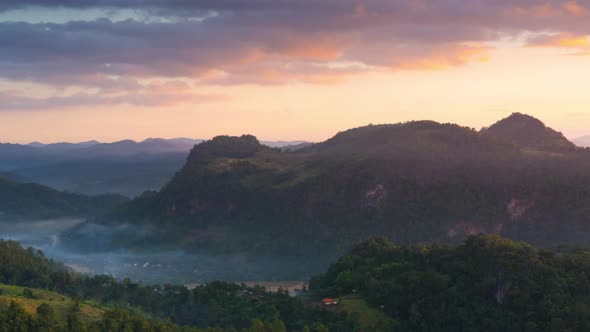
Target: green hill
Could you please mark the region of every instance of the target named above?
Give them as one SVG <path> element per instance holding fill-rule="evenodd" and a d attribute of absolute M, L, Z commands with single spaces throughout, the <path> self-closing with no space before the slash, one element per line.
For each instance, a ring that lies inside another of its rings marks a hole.
<path fill-rule="evenodd" d="M 157 234 L 135 234 L 110 242 L 112 246 L 136 247 L 158 245 L 197 250 L 245 252 L 267 255 L 332 256 L 343 252 L 356 242 L 371 236 L 383 235 L 399 243 L 442 241 L 459 242 L 471 234 L 491 233 L 528 241 L 537 245 L 549 246 L 564 242 L 589 244 L 590 193 L 587 189 L 590 184 L 590 151 L 578 149 L 562 149 L 560 153 L 547 153 L 529 145 L 493 137 L 489 133 L 521 118 L 515 115 L 483 132 L 455 125 L 424 121 L 387 125 L 373 125 L 344 131 L 326 141 L 291 152 L 262 146 L 253 136 L 232 137 L 221 136 L 195 146 L 182 169 L 158 192 L 149 192 L 95 221 L 106 224 L 129 222 L 158 229 Z M 83 228 L 72 231 L 70 238 L 87 244 Z M 535 129 L 541 121 L 525 118 Z M 542 125 L 549 138 L 555 138 L 552 130 Z"/>
<path fill-rule="evenodd" d="M 28 313 L 35 316 L 40 305 L 45 304 L 50 306 L 55 314 L 56 320 L 65 321 L 69 313 L 74 306 L 78 306 L 77 310 L 79 314 L 80 319 L 87 322 L 99 321 L 103 317 L 104 313 L 107 309 L 102 308 L 92 301 L 85 301 L 78 303 L 70 297 L 62 295 L 61 294 L 40 289 L 31 289 L 17 286 L 0 284 L 0 310 L 7 310 L 12 302 L 18 303 Z"/>
<path fill-rule="evenodd" d="M 0 221 L 31 220 L 47 219 L 63 217 L 81 217 L 94 216 L 109 210 L 127 201 L 123 196 L 115 195 L 87 196 L 77 194 L 61 192 L 55 190 L 44 186 L 32 183 L 20 183 L 4 179 L 0 177 Z"/>
<path fill-rule="evenodd" d="M 358 312 L 368 323 L 377 322 L 375 311 L 392 319 L 386 327 L 370 329 L 376 331 L 585 331 L 590 329 L 590 287 L 587 279 L 590 271 L 590 254 L 587 250 L 543 251 L 521 242 L 516 242 L 495 236 L 473 236 L 461 245 L 427 245 L 397 246 L 383 239 L 374 239 L 359 244 L 348 254 L 338 260 L 325 273 L 310 282 L 310 288 L 317 298 L 327 297 L 344 297 L 343 310 Z M 347 302 L 351 297 L 357 299 L 353 307 Z M 370 305 L 364 308 L 363 301 Z"/>

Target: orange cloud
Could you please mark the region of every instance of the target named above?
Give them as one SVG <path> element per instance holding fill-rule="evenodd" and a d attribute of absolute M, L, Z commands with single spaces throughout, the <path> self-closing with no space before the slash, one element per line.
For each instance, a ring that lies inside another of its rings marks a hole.
<path fill-rule="evenodd" d="M 548 3 L 545 4 L 536 6 L 535 6 L 531 8 L 531 12 L 532 16 L 537 17 L 550 17 L 559 16 L 561 13 L 561 11 L 552 5 Z"/>
<path fill-rule="evenodd" d="M 556 45 L 561 47 L 574 48 L 584 48 L 590 46 L 590 44 L 587 37 L 571 37 L 573 38 L 568 38 L 558 39 Z"/>
<path fill-rule="evenodd" d="M 561 33 L 556 35 L 539 37 L 529 42 L 528 47 L 547 47 L 562 48 L 582 50 L 590 50 L 590 41 L 588 36 L 580 35 L 576 35 L 565 33 Z"/>
<path fill-rule="evenodd" d="M 325 62 L 338 60 L 341 56 L 344 49 L 351 44 L 351 37 L 344 34 L 332 33 L 321 34 L 305 35 L 292 35 L 289 39 L 271 43 L 265 48 L 261 50 L 267 58 L 276 59 L 282 58 L 288 61 L 296 60 L 299 61 L 316 61 Z"/>
<path fill-rule="evenodd" d="M 579 5 L 577 1 L 567 1 L 563 6 L 564 9 L 570 14 L 576 16 L 581 16 L 588 15 L 589 11 L 583 7 Z"/>
<path fill-rule="evenodd" d="M 512 15 L 523 16 L 528 16 L 538 18 L 557 18 L 567 16 L 575 16 L 579 17 L 586 16 L 590 13 L 587 9 L 579 4 L 578 1 L 570 0 L 571 1 L 566 1 L 560 4 L 545 3 L 528 7 L 507 8 L 507 13 Z"/>
<path fill-rule="evenodd" d="M 487 62 L 490 58 L 489 53 L 489 48 L 481 45 L 462 45 L 458 46 L 451 46 L 443 48 L 434 49 L 429 53 L 413 60 L 409 60 L 396 66 L 397 68 L 407 70 L 441 70 L 459 66 L 472 62 Z"/>
<path fill-rule="evenodd" d="M 340 48 L 334 46 L 326 45 L 314 44 L 316 45 L 308 45 L 296 46 L 285 51 L 285 54 L 289 57 L 301 59 L 307 59 L 325 61 L 332 61 L 338 59 L 340 55 Z"/>
<path fill-rule="evenodd" d="M 544 3 L 546 4 L 531 6 L 533 7 L 525 7 L 507 8 L 506 12 L 510 15 L 521 16 L 530 16 L 538 18 L 558 17 L 562 13 L 560 9 L 556 7 L 549 3 Z"/>

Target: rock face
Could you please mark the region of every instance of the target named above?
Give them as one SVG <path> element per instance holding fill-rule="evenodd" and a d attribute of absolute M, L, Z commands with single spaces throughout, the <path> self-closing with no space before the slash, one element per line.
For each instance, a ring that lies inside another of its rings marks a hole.
<path fill-rule="evenodd" d="M 379 203 L 383 202 L 387 195 L 387 192 L 384 185 L 382 184 L 378 184 L 374 187 L 366 191 L 364 197 L 366 206 L 370 208 L 376 208 L 381 204 Z"/>
<path fill-rule="evenodd" d="M 506 209 L 509 216 L 512 221 L 518 220 L 520 218 L 530 209 L 534 206 L 534 201 L 519 199 L 513 197 L 507 205 Z"/>

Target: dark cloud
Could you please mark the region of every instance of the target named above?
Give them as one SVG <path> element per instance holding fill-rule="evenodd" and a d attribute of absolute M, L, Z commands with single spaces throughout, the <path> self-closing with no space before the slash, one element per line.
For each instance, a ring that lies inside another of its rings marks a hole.
<path fill-rule="evenodd" d="M 0 10 L 25 9 L 33 6 L 45 8 L 49 12 L 63 8 L 78 9 L 135 10 L 139 18 L 115 22 L 106 18 L 93 21 L 72 21 L 61 24 L 49 23 L 0 22 L 0 77 L 12 80 L 26 80 L 56 85 L 80 85 L 104 89 L 114 82 L 95 78 L 111 76 L 139 79 L 155 76 L 190 78 L 198 84 L 214 83 L 218 84 L 245 83 L 275 84 L 293 81 L 328 82 L 371 69 L 434 68 L 457 66 L 483 58 L 490 42 L 530 34 L 564 33 L 579 36 L 590 35 L 590 2 L 559 0 L 542 1 L 534 0 L 509 1 L 505 0 L 450 1 L 427 0 L 219 0 L 69 0 L 5 0 L 0 3 Z M 145 21 L 140 17 L 160 18 Z M 557 46 L 547 42 L 542 46 Z"/>

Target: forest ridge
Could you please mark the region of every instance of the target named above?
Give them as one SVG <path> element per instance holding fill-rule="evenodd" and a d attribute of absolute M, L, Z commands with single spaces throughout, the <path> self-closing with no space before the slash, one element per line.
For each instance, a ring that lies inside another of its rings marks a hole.
<path fill-rule="evenodd" d="M 371 125 L 341 132 L 327 141 L 287 151 L 261 145 L 254 136 L 219 136 L 194 146 L 185 164 L 161 190 L 148 192 L 93 221 L 106 225 L 130 223 L 158 228 L 158 233 L 129 234 L 112 240 L 109 245 L 115 247 L 139 247 L 149 243 L 215 252 L 245 251 L 260 254 L 305 255 L 313 251 L 329 255 L 340 254 L 357 241 L 376 235 L 385 236 L 399 243 L 443 241 L 456 242 L 478 233 L 497 234 L 543 246 L 551 246 L 565 242 L 585 244 L 589 242 L 586 219 L 590 216 L 590 195 L 586 189 L 590 181 L 587 170 L 590 165 L 590 150 L 577 147 L 558 132 L 546 126 L 539 120 L 524 114 L 516 113 L 480 131 L 453 124 L 442 124 L 431 121 L 418 121 L 387 125 Z M 71 241 L 86 242 L 83 224 L 69 233 Z M 162 236 L 160 225 L 165 223 L 167 227 Z"/>

